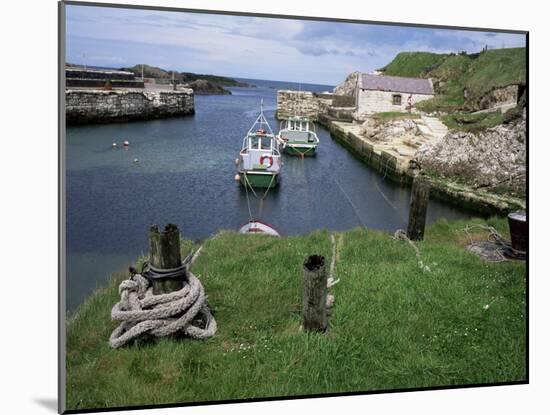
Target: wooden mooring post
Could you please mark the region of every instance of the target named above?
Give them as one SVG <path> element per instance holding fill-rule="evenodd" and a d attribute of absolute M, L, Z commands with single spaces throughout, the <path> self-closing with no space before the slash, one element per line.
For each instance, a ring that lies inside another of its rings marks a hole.
<path fill-rule="evenodd" d="M 426 221 L 426 217 L 429 198 L 430 186 L 430 181 L 426 176 L 418 175 L 413 179 L 411 195 L 408 226 L 407 231 L 407 235 L 410 240 L 417 241 L 423 240 Z"/>
<path fill-rule="evenodd" d="M 303 281 L 304 285 L 303 298 L 303 329 L 309 331 L 326 331 L 327 327 L 327 311 L 326 307 L 327 289 L 327 271 L 324 257 L 319 255 L 312 255 L 305 259 L 303 270 Z"/>
<path fill-rule="evenodd" d="M 185 272 L 174 273 L 174 269 L 181 267 L 180 233 L 178 227 L 173 224 L 167 224 L 162 232 L 157 225 L 151 226 L 149 234 L 150 258 L 149 262 L 153 269 L 152 286 L 154 295 L 167 293 L 179 290 L 183 287 L 183 283 L 185 279 Z"/>

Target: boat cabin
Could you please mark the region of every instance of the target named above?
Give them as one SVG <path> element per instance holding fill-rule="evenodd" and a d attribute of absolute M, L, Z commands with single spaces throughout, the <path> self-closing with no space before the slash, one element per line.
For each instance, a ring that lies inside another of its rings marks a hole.
<path fill-rule="evenodd" d="M 262 130 L 257 130 L 256 132 L 250 133 L 244 138 L 242 149 L 240 153 L 241 157 L 241 167 L 245 170 L 255 170 L 278 171 L 280 166 L 278 144 L 273 135 L 269 134 Z"/>
<path fill-rule="evenodd" d="M 291 144 L 294 143 L 314 143 L 318 141 L 316 137 L 315 131 L 310 129 L 309 119 L 305 117 L 290 117 L 289 119 L 284 121 L 279 133 L 280 139 Z"/>

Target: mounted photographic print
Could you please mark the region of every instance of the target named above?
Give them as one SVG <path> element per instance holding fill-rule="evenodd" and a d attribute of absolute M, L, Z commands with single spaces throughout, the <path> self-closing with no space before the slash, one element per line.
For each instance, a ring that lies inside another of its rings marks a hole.
<path fill-rule="evenodd" d="M 92 3 L 60 2 L 60 412 L 78 412 L 281 399 L 527 383 L 527 260 L 528 32 L 495 29 L 447 27 L 309 17 L 261 15 Z"/>

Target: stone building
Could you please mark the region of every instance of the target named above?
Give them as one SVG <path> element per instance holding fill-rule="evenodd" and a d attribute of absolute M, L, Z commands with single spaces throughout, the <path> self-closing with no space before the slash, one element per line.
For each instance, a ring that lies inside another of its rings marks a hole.
<path fill-rule="evenodd" d="M 361 73 L 357 78 L 357 83 L 355 96 L 356 100 L 356 112 L 358 117 L 380 112 L 405 112 L 416 103 L 423 100 L 429 99 L 434 97 L 434 92 L 432 83 L 430 79 L 412 78 L 380 75 L 374 74 L 367 74 Z"/>

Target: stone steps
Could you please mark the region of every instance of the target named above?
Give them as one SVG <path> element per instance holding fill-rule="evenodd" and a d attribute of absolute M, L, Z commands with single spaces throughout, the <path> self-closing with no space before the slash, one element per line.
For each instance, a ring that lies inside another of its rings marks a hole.
<path fill-rule="evenodd" d="M 438 118 L 422 115 L 421 119 L 423 124 L 418 124 L 418 128 L 425 137 L 435 139 L 440 139 L 444 137 L 447 133 L 448 129 Z"/>

